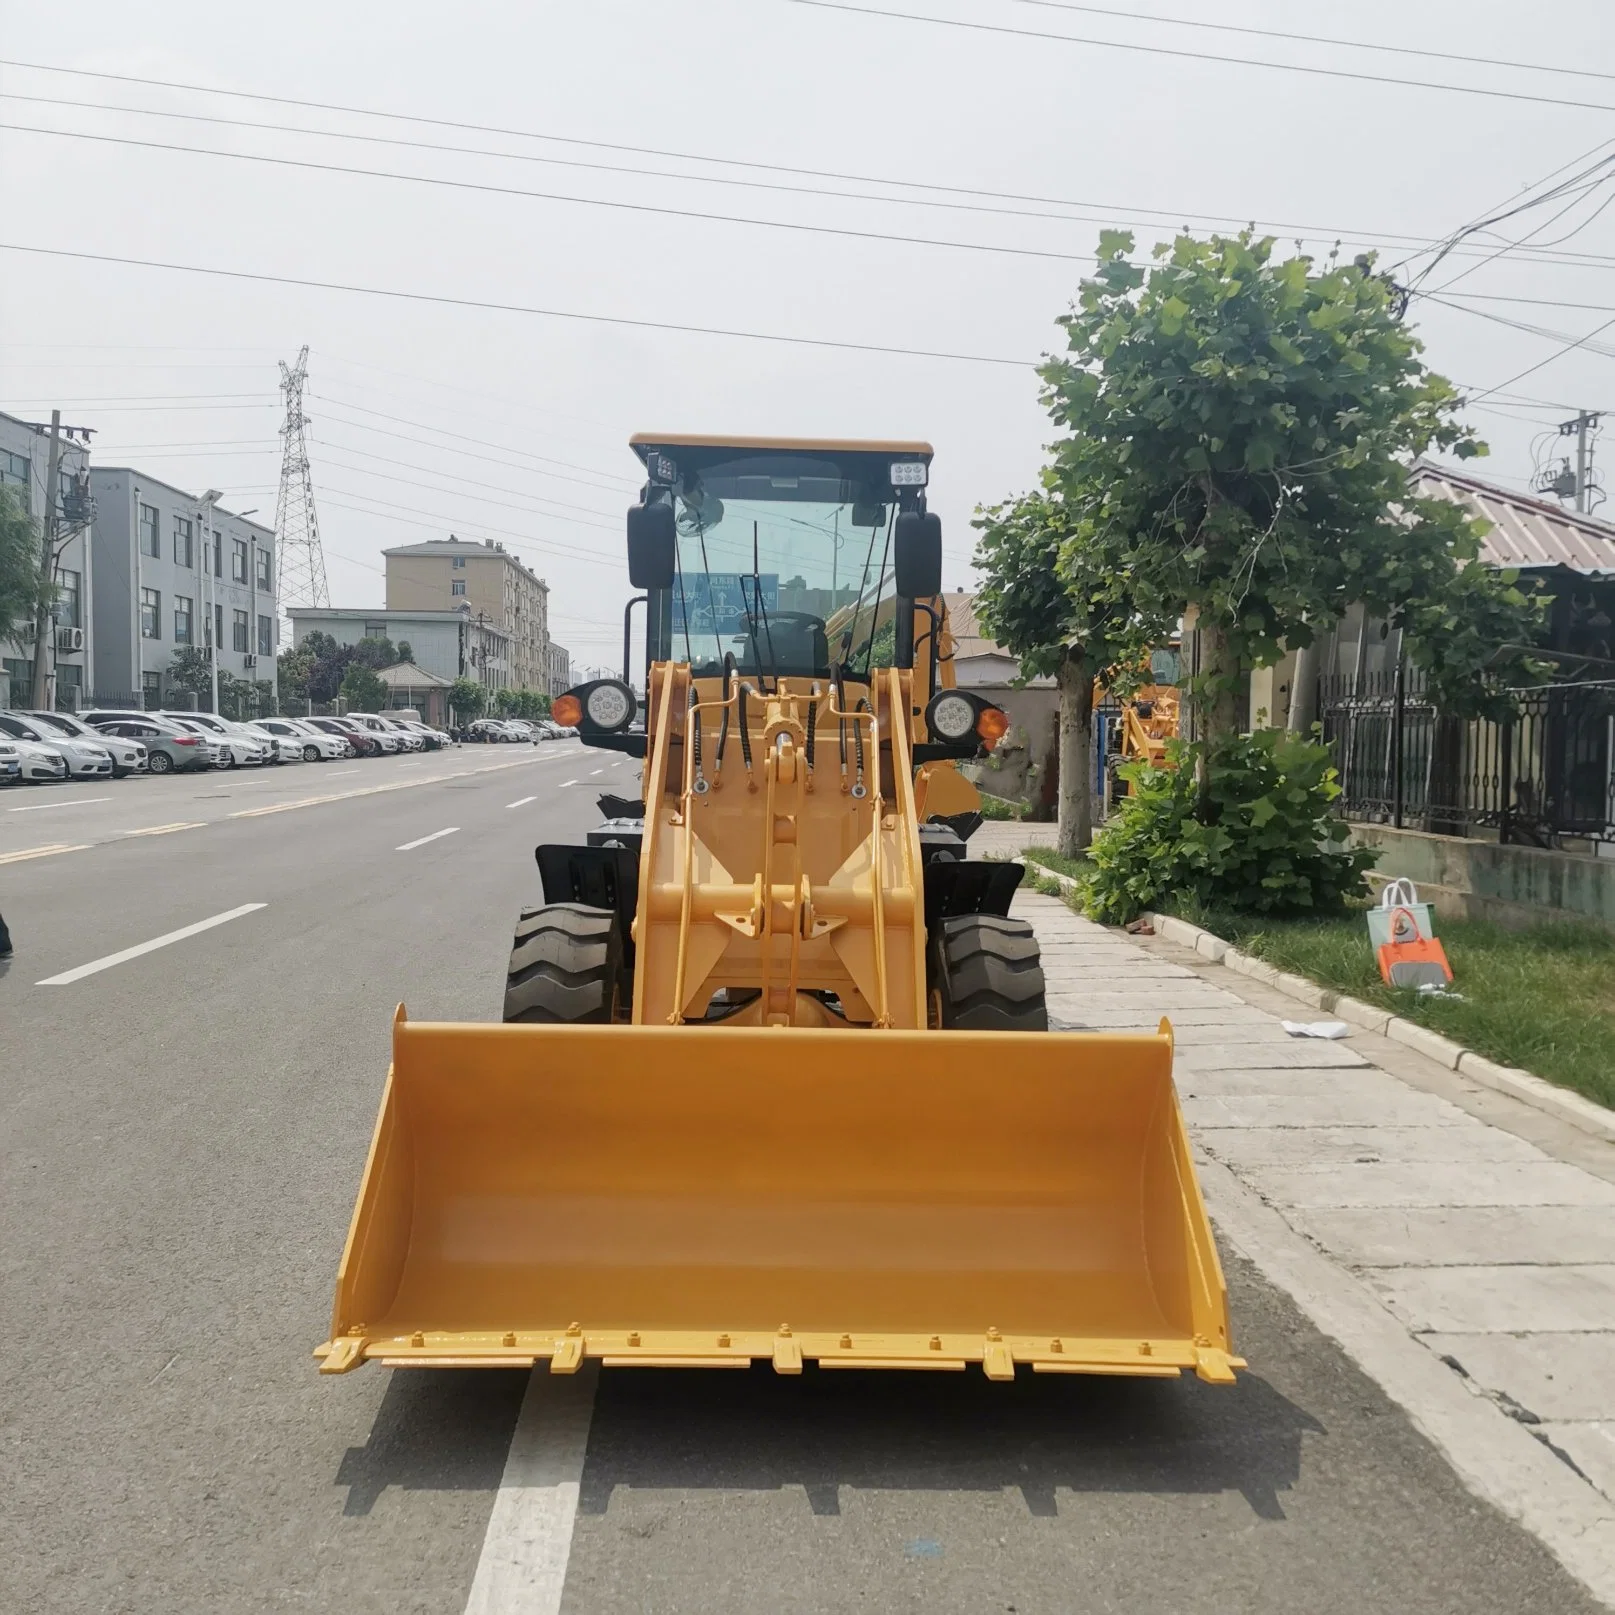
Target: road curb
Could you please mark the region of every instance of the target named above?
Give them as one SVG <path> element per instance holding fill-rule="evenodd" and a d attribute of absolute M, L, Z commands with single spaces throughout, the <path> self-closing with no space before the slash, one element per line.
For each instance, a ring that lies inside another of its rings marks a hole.
<path fill-rule="evenodd" d="M 1158 936 L 1189 948 L 1208 960 L 1267 985 L 1310 1006 L 1398 1042 L 1485 1087 L 1506 1094 L 1607 1142 L 1615 1142 L 1615 1112 L 1520 1069 L 1503 1066 L 1429 1029 L 1348 995 L 1332 992 L 1311 981 L 1280 970 L 1241 951 L 1207 931 L 1175 917 L 1145 913 Z"/>

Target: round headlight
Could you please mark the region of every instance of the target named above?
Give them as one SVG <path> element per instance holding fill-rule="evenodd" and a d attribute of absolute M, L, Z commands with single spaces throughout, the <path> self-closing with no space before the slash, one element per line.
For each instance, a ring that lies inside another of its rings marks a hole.
<path fill-rule="evenodd" d="M 948 743 L 961 743 L 973 735 L 977 718 L 977 706 L 967 696 L 947 691 L 937 696 L 931 704 L 928 716 L 929 727 L 937 738 Z"/>
<path fill-rule="evenodd" d="M 635 711 L 635 699 L 631 691 L 621 684 L 607 681 L 597 684 L 589 693 L 584 704 L 584 709 L 590 723 L 601 730 L 614 731 L 627 726 Z"/>

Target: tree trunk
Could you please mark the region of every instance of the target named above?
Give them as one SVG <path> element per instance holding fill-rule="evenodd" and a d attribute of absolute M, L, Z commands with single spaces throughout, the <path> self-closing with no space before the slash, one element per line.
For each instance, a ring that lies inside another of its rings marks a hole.
<path fill-rule="evenodd" d="M 1238 664 L 1230 649 L 1227 632 L 1221 625 L 1208 622 L 1202 615 L 1198 622 L 1200 691 L 1196 699 L 1197 739 L 1201 744 L 1195 767 L 1198 800 L 1197 814 L 1202 822 L 1210 822 L 1212 815 L 1208 754 L 1239 733 L 1242 727 L 1238 706 Z"/>
<path fill-rule="evenodd" d="M 1059 794 L 1057 851 L 1064 857 L 1078 857 L 1085 853 L 1092 839 L 1093 817 L 1093 712 L 1094 672 L 1084 653 L 1079 649 L 1068 652 L 1056 676 L 1059 692 Z"/>
<path fill-rule="evenodd" d="M 1226 629 L 1202 616 L 1197 625 L 1200 653 L 1198 674 L 1204 685 L 1197 698 L 1198 738 L 1213 747 L 1239 733 L 1243 726 L 1239 709 L 1239 668 L 1230 648 Z"/>

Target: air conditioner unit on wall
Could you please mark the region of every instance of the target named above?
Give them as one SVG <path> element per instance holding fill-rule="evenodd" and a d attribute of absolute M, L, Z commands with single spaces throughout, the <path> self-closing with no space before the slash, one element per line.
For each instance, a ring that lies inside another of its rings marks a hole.
<path fill-rule="evenodd" d="M 71 627 L 57 627 L 56 632 L 56 648 L 58 652 L 69 653 L 83 652 L 84 644 L 84 632 L 81 628 Z"/>
<path fill-rule="evenodd" d="M 243 656 L 243 664 L 245 669 L 252 669 L 256 668 L 258 659 L 256 654 L 248 653 Z"/>

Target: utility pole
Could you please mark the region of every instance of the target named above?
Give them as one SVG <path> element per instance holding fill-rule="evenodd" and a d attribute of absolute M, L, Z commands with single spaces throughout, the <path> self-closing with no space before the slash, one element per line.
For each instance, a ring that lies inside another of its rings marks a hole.
<path fill-rule="evenodd" d="M 210 711 L 217 716 L 219 710 L 219 651 L 217 626 L 216 593 L 217 578 L 214 569 L 212 535 L 215 506 L 223 495 L 221 490 L 209 488 L 201 497 L 200 503 L 202 512 L 201 531 L 203 565 L 208 581 L 208 594 L 206 609 L 208 613 L 206 639 L 210 648 L 211 700 Z"/>
<path fill-rule="evenodd" d="M 1561 437 L 1576 436 L 1577 449 L 1574 497 L 1576 512 L 1584 514 L 1589 513 L 1590 453 L 1589 432 L 1599 425 L 1601 414 L 1582 410 L 1573 420 L 1561 423 L 1558 429 Z"/>
<path fill-rule="evenodd" d="M 36 607 L 32 694 L 32 707 L 40 712 L 53 710 L 54 639 L 52 606 L 54 593 L 57 490 L 60 464 L 60 409 L 52 410 L 45 490 L 45 507 L 41 525 L 42 537 L 41 588 Z"/>

